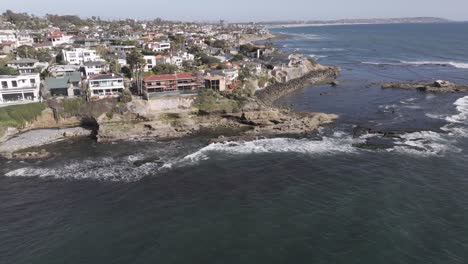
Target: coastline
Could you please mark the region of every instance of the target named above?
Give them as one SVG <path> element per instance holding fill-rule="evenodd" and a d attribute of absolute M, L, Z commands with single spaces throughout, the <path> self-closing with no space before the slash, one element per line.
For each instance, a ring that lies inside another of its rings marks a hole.
<path fill-rule="evenodd" d="M 304 136 L 318 129 L 320 126 L 334 122 L 339 117 L 333 114 L 317 113 L 298 113 L 274 107 L 273 102 L 288 93 L 314 83 L 337 77 L 339 70 L 335 68 L 315 65 L 313 69 L 299 78 L 283 83 L 270 86 L 264 89 L 254 97 L 247 100 L 239 110 L 223 110 L 201 115 L 192 103 L 191 109 L 166 111 L 155 111 L 152 107 L 155 102 L 136 101 L 127 104 L 127 109 L 134 109 L 124 114 L 114 114 L 112 118 L 104 114 L 95 120 L 97 125 L 96 138 L 99 143 L 109 143 L 113 142 L 145 139 L 160 140 L 169 140 L 187 137 L 210 135 L 213 142 L 225 142 L 233 140 L 242 140 L 247 141 L 262 137 L 297 136 Z M 48 153 L 40 152 L 23 152 L 39 147 L 51 144 L 60 140 L 81 136 L 93 136 L 93 131 L 79 127 L 68 128 L 62 127 L 58 123 L 54 126 L 45 127 L 32 122 L 30 130 L 23 130 L 18 134 L 10 135 L 9 139 L 0 144 L 0 155 L 8 159 L 23 159 L 46 158 Z M 50 111 L 46 110 L 35 122 L 40 123 L 44 120 L 43 115 L 50 116 Z M 65 124 L 67 119 L 60 122 Z"/>

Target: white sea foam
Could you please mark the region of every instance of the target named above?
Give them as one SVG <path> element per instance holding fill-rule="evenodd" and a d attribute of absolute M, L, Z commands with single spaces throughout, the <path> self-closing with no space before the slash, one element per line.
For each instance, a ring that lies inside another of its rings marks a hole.
<path fill-rule="evenodd" d="M 409 133 L 401 135 L 401 140 L 394 143 L 398 145 L 388 151 L 400 152 L 399 153 L 415 155 L 424 156 L 440 156 L 444 155 L 448 152 L 460 152 L 461 150 L 454 146 L 455 142 L 454 140 L 450 140 L 439 133 L 431 131 L 423 131 L 419 132 Z"/>
<path fill-rule="evenodd" d="M 449 65 L 455 67 L 455 68 L 468 69 L 468 63 L 461 62 L 445 61 L 401 61 L 401 63 L 412 65 Z"/>
<path fill-rule="evenodd" d="M 158 162 L 149 162 L 137 167 L 125 160 L 115 160 L 112 158 L 104 158 L 97 160 L 86 160 L 65 165 L 60 167 L 42 168 L 34 167 L 32 166 L 20 168 L 6 173 L 6 177 L 34 177 L 45 178 L 68 179 L 87 179 L 109 181 L 121 181 L 130 182 L 137 181 L 146 176 L 154 174 L 166 168 Z"/>
<path fill-rule="evenodd" d="M 343 48 L 323 48 L 320 50 L 325 51 L 334 52 L 338 52 L 345 51 L 345 49 Z"/>
<path fill-rule="evenodd" d="M 457 100 L 454 104 L 455 105 L 457 110 L 459 113 L 455 115 L 450 116 L 446 118 L 446 121 L 453 123 L 464 123 L 467 121 L 468 117 L 468 95 Z"/>
<path fill-rule="evenodd" d="M 186 156 L 183 160 L 191 162 L 197 162 L 209 159 L 211 155 L 215 155 L 220 153 L 232 155 L 249 154 L 278 153 L 300 153 L 310 155 L 331 155 L 341 153 L 350 153 L 358 151 L 351 145 L 362 141 L 359 139 L 354 139 L 340 132 L 336 132 L 332 137 L 325 137 L 321 140 L 301 139 L 276 138 L 274 139 L 265 139 L 243 142 L 235 142 L 217 143 L 211 144 L 190 155 Z"/>

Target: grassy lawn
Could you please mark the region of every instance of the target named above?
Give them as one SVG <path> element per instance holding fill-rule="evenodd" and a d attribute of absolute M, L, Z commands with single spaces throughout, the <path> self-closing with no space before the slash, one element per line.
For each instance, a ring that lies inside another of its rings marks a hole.
<path fill-rule="evenodd" d="M 26 123 L 32 121 L 37 118 L 46 107 L 45 103 L 32 103 L 28 104 L 9 106 L 0 108 L 0 126 L 5 127 L 15 127 L 19 128 L 24 127 Z"/>

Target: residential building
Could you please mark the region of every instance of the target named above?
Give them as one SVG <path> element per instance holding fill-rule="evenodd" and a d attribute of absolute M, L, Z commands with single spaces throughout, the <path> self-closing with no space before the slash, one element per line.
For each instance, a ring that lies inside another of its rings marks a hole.
<path fill-rule="evenodd" d="M 154 52 L 161 52 L 166 51 L 171 49 L 171 45 L 170 42 L 148 42 L 150 43 L 145 43 L 144 46 L 145 48 L 150 50 Z"/>
<path fill-rule="evenodd" d="M 74 72 L 79 72 L 80 67 L 76 65 L 54 65 L 48 68 L 49 74 L 53 77 L 62 77 L 68 74 L 70 74 Z"/>
<path fill-rule="evenodd" d="M 88 77 L 94 75 L 103 73 L 109 71 L 109 66 L 107 63 L 100 61 L 86 61 L 88 62 L 84 62 L 83 65 L 84 75 Z"/>
<path fill-rule="evenodd" d="M 223 76 L 207 76 L 204 78 L 205 84 L 205 88 L 207 89 L 211 89 L 217 91 L 225 91 L 226 89 L 226 78 Z"/>
<path fill-rule="evenodd" d="M 23 74 L 34 73 L 37 67 L 39 67 L 39 61 L 35 59 L 30 59 L 26 58 L 24 59 L 20 59 L 14 60 L 7 62 L 7 66 L 13 68 L 17 69 L 20 74 Z"/>
<path fill-rule="evenodd" d="M 0 104 L 15 104 L 15 103 L 28 101 L 33 102 L 39 101 L 40 97 L 39 93 L 40 89 L 40 74 L 26 74 L 24 75 L 0 75 Z"/>
<path fill-rule="evenodd" d="M 17 43 L 17 38 L 14 30 L 0 30 L 0 42 L 12 42 Z"/>
<path fill-rule="evenodd" d="M 94 75 L 89 77 L 88 82 L 88 89 L 89 95 L 91 99 L 97 99 L 112 98 L 119 97 L 124 90 L 125 89 L 123 77 L 119 75 L 109 74 L 100 74 Z"/>
<path fill-rule="evenodd" d="M 81 95 L 81 74 L 78 72 L 71 72 L 73 73 L 68 73 L 60 77 L 52 77 L 44 79 L 44 88 L 47 93 L 54 97 L 56 96 L 71 97 L 77 96 Z"/>
<path fill-rule="evenodd" d="M 134 46 L 124 45 L 113 45 L 115 46 L 110 46 L 111 53 L 112 52 L 116 54 L 120 57 L 126 57 L 126 54 L 130 52 L 137 47 Z"/>
<path fill-rule="evenodd" d="M 200 85 L 197 81 L 197 78 L 190 73 L 184 72 L 183 73 L 171 74 L 158 75 L 154 75 L 148 76 L 143 79 L 143 92 L 144 96 L 148 99 L 155 96 L 166 94 L 175 95 L 187 93 L 192 93 L 199 89 Z"/>
<path fill-rule="evenodd" d="M 68 50 L 63 50 L 63 59 L 70 64 L 78 65 L 82 65 L 84 62 L 95 61 L 102 61 L 102 60 L 99 56 L 96 51 L 91 49 L 77 48 L 78 49 Z"/>
<path fill-rule="evenodd" d="M 23 45 L 27 45 L 32 46 L 34 42 L 33 38 L 29 32 L 21 31 L 16 33 L 17 41 L 17 45 L 19 46 Z"/>
<path fill-rule="evenodd" d="M 59 31 L 51 32 L 51 33 L 45 37 L 45 42 L 51 43 L 52 46 L 55 47 L 59 46 L 63 44 L 71 44 L 71 41 L 73 36 L 66 35 L 65 33 Z"/>
<path fill-rule="evenodd" d="M 16 42 L 11 42 L 11 41 L 9 42 L 0 42 L 0 54 L 10 54 L 14 52 L 16 48 L 17 47 Z"/>

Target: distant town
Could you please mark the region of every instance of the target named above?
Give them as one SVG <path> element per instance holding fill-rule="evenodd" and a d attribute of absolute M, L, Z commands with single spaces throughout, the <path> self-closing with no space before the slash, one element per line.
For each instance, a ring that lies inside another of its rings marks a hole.
<path fill-rule="evenodd" d="M 65 98 L 82 97 L 88 100 L 95 100 L 120 97 L 126 93 L 146 99 L 161 96 L 194 93 L 203 88 L 221 91 L 237 89 L 260 89 L 272 83 L 288 81 L 287 67 L 300 63 L 301 58 L 296 56 L 294 58 L 276 51 L 270 41 L 263 45 L 252 44 L 257 40 L 267 40 L 273 36 L 263 27 L 254 23 L 244 24 L 230 24 L 223 21 L 213 24 L 203 24 L 165 21 L 161 19 L 149 21 L 139 21 L 131 19 L 116 21 L 108 21 L 95 17 L 83 19 L 77 16 L 63 15 L 48 15 L 41 17 L 24 13 L 17 13 L 9 10 L 0 15 L 0 105 L 23 104 L 29 102 L 36 102 L 53 98 Z"/>

